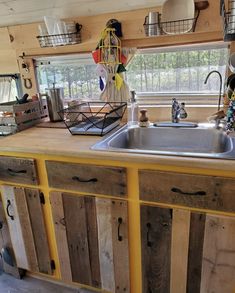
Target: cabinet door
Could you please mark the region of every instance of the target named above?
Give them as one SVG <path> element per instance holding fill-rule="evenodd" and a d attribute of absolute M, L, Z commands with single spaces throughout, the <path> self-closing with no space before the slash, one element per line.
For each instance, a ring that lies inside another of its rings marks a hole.
<path fill-rule="evenodd" d="M 147 206 L 141 206 L 142 264 L 142 271 L 143 293 L 208 293 L 212 292 L 217 293 L 232 293 L 235 287 L 235 218 L 187 211 L 180 209 L 171 210 L 166 208 Z"/>
<path fill-rule="evenodd" d="M 32 271 L 38 271 L 42 273 L 51 274 L 51 267 L 50 262 L 49 249 L 45 227 L 40 197 L 40 193 L 37 189 L 21 188 L 10 186 L 2 186 L 2 196 L 5 208 L 6 216 L 16 260 L 17 266 L 24 269 Z"/>
<path fill-rule="evenodd" d="M 129 292 L 129 260 L 128 245 L 127 202 L 119 200 L 103 199 L 87 196 L 80 196 L 73 194 L 55 192 L 51 192 L 50 198 L 57 244 L 62 279 L 66 281 L 72 281 L 104 289 L 110 292 Z"/>

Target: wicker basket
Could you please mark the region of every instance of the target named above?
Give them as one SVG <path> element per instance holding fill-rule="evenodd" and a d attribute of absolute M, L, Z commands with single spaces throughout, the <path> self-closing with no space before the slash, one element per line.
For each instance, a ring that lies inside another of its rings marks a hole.
<path fill-rule="evenodd" d="M 4 103 L 0 104 L 0 135 L 7 135 L 12 134 L 17 132 L 31 127 L 40 122 L 42 118 L 47 117 L 48 115 L 46 100 L 42 99 L 44 100 L 38 101 L 34 101 L 23 104 L 17 104 L 13 102 Z"/>

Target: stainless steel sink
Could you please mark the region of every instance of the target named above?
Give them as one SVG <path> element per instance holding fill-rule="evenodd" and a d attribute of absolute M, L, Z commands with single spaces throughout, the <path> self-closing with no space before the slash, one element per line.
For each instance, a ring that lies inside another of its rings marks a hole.
<path fill-rule="evenodd" d="M 208 128 L 200 126 L 193 128 L 156 127 L 152 126 L 147 128 L 141 128 L 139 127 L 129 128 L 125 126 L 97 143 L 91 148 L 94 150 L 101 150 L 134 153 L 170 155 L 199 157 L 235 159 L 235 139 L 228 136 L 224 131 L 213 128 Z"/>

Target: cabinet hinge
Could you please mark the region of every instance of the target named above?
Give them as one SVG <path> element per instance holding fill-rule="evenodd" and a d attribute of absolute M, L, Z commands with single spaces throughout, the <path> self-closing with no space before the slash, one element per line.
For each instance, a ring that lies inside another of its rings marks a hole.
<path fill-rule="evenodd" d="M 51 267 L 51 270 L 55 270 L 56 268 L 54 259 L 53 261 L 52 259 L 50 263 Z"/>
<path fill-rule="evenodd" d="M 40 194 L 40 202 L 41 204 L 45 204 L 45 198 L 43 193 L 41 191 Z"/>

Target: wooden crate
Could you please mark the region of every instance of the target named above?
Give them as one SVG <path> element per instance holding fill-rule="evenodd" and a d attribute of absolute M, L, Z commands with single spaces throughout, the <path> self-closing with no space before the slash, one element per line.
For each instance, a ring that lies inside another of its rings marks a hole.
<path fill-rule="evenodd" d="M 31 127 L 35 125 L 40 122 L 42 118 L 48 117 L 47 104 L 45 99 L 41 99 L 40 101 L 33 101 L 23 104 L 17 104 L 14 102 L 9 102 L 0 104 L 0 135 L 8 135 Z"/>

